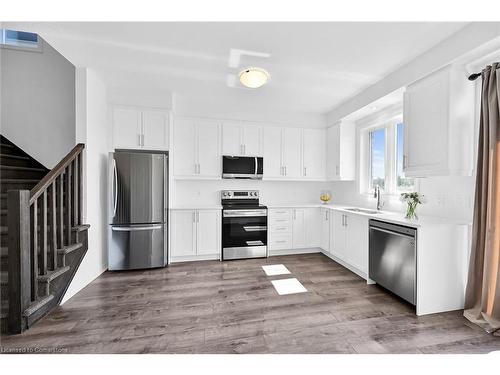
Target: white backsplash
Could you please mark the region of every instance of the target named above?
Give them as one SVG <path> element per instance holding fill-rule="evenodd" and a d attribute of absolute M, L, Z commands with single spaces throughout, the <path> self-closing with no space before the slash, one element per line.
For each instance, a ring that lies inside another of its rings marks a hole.
<path fill-rule="evenodd" d="M 433 177 L 427 178 L 419 179 L 420 185 L 419 192 L 425 196 L 426 203 L 417 207 L 417 214 L 442 217 L 447 217 L 461 220 L 472 221 L 475 182 L 473 177 Z M 348 182 L 335 182 L 331 183 L 332 196 L 332 203 L 346 204 L 370 208 L 376 208 L 376 199 L 371 195 L 367 195 L 359 194 L 357 182 L 350 181 Z M 382 200 L 385 204 L 383 208 L 385 210 L 404 212 L 407 206 L 399 200 L 399 196 L 388 196 L 382 194 Z"/>
<path fill-rule="evenodd" d="M 330 189 L 330 183 L 323 182 L 281 181 L 245 180 L 219 180 L 215 181 L 193 180 L 174 180 L 171 186 L 171 196 L 173 205 L 205 205 L 220 204 L 220 190 L 260 190 L 260 203 L 267 204 L 300 203 L 321 203 L 319 196 L 322 189 Z"/>

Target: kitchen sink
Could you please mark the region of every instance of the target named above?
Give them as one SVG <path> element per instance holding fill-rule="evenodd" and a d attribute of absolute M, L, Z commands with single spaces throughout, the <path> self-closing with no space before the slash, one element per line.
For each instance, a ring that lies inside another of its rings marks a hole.
<path fill-rule="evenodd" d="M 362 213 L 369 214 L 380 214 L 381 212 L 379 211 L 367 209 L 359 208 L 345 208 L 345 210 L 349 211 Z"/>

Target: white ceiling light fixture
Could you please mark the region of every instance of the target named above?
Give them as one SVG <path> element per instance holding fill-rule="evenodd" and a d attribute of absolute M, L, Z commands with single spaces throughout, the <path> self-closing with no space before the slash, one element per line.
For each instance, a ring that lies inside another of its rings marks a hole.
<path fill-rule="evenodd" d="M 239 77 L 241 84 L 246 87 L 254 89 L 262 86 L 267 83 L 270 78 L 270 74 L 265 70 L 261 68 L 253 67 L 249 67 L 240 72 Z"/>

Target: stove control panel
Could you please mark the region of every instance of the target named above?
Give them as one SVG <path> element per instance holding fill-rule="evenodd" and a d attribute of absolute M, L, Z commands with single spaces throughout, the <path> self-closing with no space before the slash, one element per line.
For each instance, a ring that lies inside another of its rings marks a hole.
<path fill-rule="evenodd" d="M 221 199 L 225 200 L 228 199 L 259 199 L 259 191 L 257 190 L 222 190 L 221 193 Z"/>

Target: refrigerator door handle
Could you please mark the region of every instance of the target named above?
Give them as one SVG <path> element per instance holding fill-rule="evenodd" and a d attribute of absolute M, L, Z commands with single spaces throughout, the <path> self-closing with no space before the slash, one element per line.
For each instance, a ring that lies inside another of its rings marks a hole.
<path fill-rule="evenodd" d="M 118 183 L 117 174 L 116 161 L 117 160 L 113 159 L 113 167 L 114 185 L 114 194 L 113 213 L 113 217 L 117 216 L 116 215 L 117 203 L 117 197 Z"/>
<path fill-rule="evenodd" d="M 149 226 L 144 226 L 124 227 L 112 227 L 112 230 L 115 231 L 123 232 L 140 231 L 153 230 L 162 228 L 162 225 L 151 225 Z"/>

